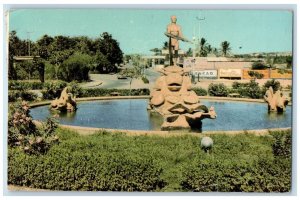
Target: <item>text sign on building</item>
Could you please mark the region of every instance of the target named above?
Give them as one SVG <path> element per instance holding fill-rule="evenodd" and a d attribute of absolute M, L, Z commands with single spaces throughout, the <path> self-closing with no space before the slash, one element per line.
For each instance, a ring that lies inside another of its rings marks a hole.
<path fill-rule="evenodd" d="M 219 77 L 240 77 L 238 78 L 242 77 L 242 70 L 240 69 L 219 69 Z"/>
<path fill-rule="evenodd" d="M 195 71 L 192 71 L 192 73 L 195 77 L 204 78 L 216 78 L 217 76 L 217 70 L 199 70 Z"/>

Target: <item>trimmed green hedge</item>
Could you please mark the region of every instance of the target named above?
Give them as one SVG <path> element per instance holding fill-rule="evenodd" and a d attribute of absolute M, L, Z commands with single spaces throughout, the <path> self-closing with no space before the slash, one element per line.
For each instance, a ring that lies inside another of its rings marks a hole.
<path fill-rule="evenodd" d="M 80 136 L 74 132 L 59 128 L 58 133 L 60 144 L 54 146 L 44 155 L 37 156 L 33 155 L 29 156 L 14 148 L 9 148 L 8 167 L 8 183 L 23 186 L 56 190 L 91 190 L 116 191 L 212 191 L 235 192 L 239 191 L 248 192 L 290 192 L 291 184 L 291 131 L 276 132 L 266 136 L 257 136 L 249 134 L 244 134 L 231 136 L 225 135 L 210 135 L 214 142 L 212 152 L 208 154 L 201 150 L 199 137 L 185 135 L 176 137 L 142 136 L 133 136 L 129 137 L 124 134 L 118 133 L 99 132 L 98 134 L 87 136 Z"/>
<path fill-rule="evenodd" d="M 129 153 L 125 150 L 116 146 L 111 149 L 112 142 L 107 144 L 103 141 L 99 141 L 100 136 L 93 136 L 94 138 L 86 137 L 76 137 L 64 143 L 53 147 L 46 155 L 38 156 L 30 156 L 26 155 L 17 149 L 9 149 L 8 161 L 8 183 L 17 185 L 55 190 L 69 190 L 100 191 L 153 191 L 162 188 L 165 183 L 161 178 L 162 168 L 153 163 L 153 159 L 143 157 Z"/>
<path fill-rule="evenodd" d="M 204 90 L 206 89 L 199 87 L 195 87 L 197 88 L 192 88 L 193 92 L 194 90 L 195 92 L 198 96 L 207 96 L 207 90 Z"/>
<path fill-rule="evenodd" d="M 89 97 L 106 96 L 111 96 L 111 93 L 113 92 L 117 92 L 121 95 L 119 96 L 135 96 L 148 95 L 150 94 L 150 90 L 148 89 L 112 89 L 94 88 L 92 89 L 83 89 L 82 92 L 78 97 Z"/>

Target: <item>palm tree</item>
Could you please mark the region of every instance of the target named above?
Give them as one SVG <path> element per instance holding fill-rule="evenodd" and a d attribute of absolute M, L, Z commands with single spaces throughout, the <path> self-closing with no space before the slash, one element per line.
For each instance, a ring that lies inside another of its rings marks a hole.
<path fill-rule="evenodd" d="M 227 53 L 231 50 L 230 43 L 226 41 L 225 41 L 221 43 L 221 49 L 224 56 L 226 57 Z"/>
<path fill-rule="evenodd" d="M 206 46 L 208 47 L 205 49 L 207 49 L 207 53 L 211 53 L 213 49 L 212 48 L 210 44 Z"/>
<path fill-rule="evenodd" d="M 205 48 L 207 43 L 205 42 L 208 41 L 204 38 L 201 38 L 200 43 L 200 56 L 204 57 L 208 55 L 207 54 L 206 48 Z"/>

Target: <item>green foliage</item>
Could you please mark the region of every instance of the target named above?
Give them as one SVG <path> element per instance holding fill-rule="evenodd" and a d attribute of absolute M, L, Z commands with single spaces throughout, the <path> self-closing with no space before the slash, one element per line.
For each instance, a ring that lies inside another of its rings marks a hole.
<path fill-rule="evenodd" d="M 232 84 L 232 88 L 231 92 L 236 93 L 238 93 L 243 97 L 251 98 L 256 99 L 262 98 L 263 92 L 262 94 L 261 88 L 260 88 L 258 83 L 254 80 L 249 80 L 251 81 L 247 83 L 243 83 L 235 82 Z"/>
<path fill-rule="evenodd" d="M 275 145 L 274 144 L 269 136 L 264 138 L 267 146 L 264 145 L 263 141 L 258 138 L 253 139 L 253 136 L 238 136 L 232 137 L 230 142 L 228 135 L 227 137 L 213 136 L 214 144 L 213 155 L 197 156 L 190 160 L 190 165 L 187 165 L 183 170 L 183 175 L 180 183 L 184 190 L 199 192 L 282 192 L 289 192 L 291 188 L 291 157 L 279 158 L 274 158 L 270 147 Z M 219 148 L 223 149 L 223 155 L 218 155 Z M 290 151 L 286 153 L 290 156 L 291 146 L 285 146 Z M 282 133 L 291 137 L 291 131 Z M 252 139 L 257 141 L 255 142 L 251 141 Z M 230 151 L 230 155 L 226 153 Z M 258 153 L 262 151 L 262 155 Z"/>
<path fill-rule="evenodd" d="M 106 73 L 110 72 L 114 70 L 114 68 L 105 55 L 100 52 L 99 51 L 96 55 L 96 56 L 93 57 L 94 61 L 94 66 L 95 64 L 94 70 L 95 68 L 98 72 L 102 73 Z"/>
<path fill-rule="evenodd" d="M 9 80 L 8 83 L 8 89 L 11 90 L 38 90 L 43 89 L 44 83 L 37 81 L 19 81 Z"/>
<path fill-rule="evenodd" d="M 67 83 L 63 81 L 53 81 L 51 82 L 47 82 L 44 84 L 44 88 L 42 92 L 44 100 L 45 99 L 52 99 L 59 98 L 62 91 L 67 85 Z"/>
<path fill-rule="evenodd" d="M 30 113 L 28 103 L 24 101 L 20 101 L 10 105 L 8 121 L 8 145 L 11 147 L 17 147 L 21 150 L 28 154 L 42 154 L 47 152 L 52 145 L 58 142 L 58 137 L 53 133 L 57 127 L 57 122 L 52 118 L 47 119 L 46 123 L 42 124 L 42 129 L 38 129 L 34 123 L 33 124 L 32 118 L 29 113 Z"/>
<path fill-rule="evenodd" d="M 192 88 L 193 91 L 199 96 L 207 96 L 207 92 L 204 88 L 198 87 L 196 88 Z"/>
<path fill-rule="evenodd" d="M 229 92 L 227 87 L 222 83 L 217 84 L 211 83 L 208 88 L 208 92 L 210 96 L 218 96 L 222 97 L 223 96 L 227 96 Z"/>
<path fill-rule="evenodd" d="M 281 89 L 281 87 L 280 82 L 274 79 L 270 80 L 269 80 L 264 84 L 263 89 L 265 92 L 268 88 L 269 90 L 269 87 L 272 87 L 274 92 L 275 92 L 280 89 Z"/>
<path fill-rule="evenodd" d="M 261 79 L 265 76 L 264 75 L 258 72 L 254 71 L 248 71 L 249 76 L 253 77 L 254 78 Z"/>
<path fill-rule="evenodd" d="M 29 156 L 16 149 L 9 149 L 8 166 L 8 183 L 18 185 L 56 190 L 138 191 L 199 191 L 240 192 L 288 192 L 291 187 L 291 157 L 274 156 L 272 147 L 275 141 L 273 137 L 267 136 L 257 136 L 249 134 L 243 134 L 231 136 L 227 135 L 211 135 L 214 142 L 212 152 L 208 154 L 201 150 L 199 137 L 185 135 L 173 137 L 145 136 L 127 136 L 121 133 L 111 133 L 104 131 L 88 136 L 81 136 L 72 131 L 58 128 L 58 135 L 61 143 L 52 147 L 47 154 L 39 156 L 33 155 Z M 291 131 L 285 131 L 281 134 L 291 135 Z"/>
<path fill-rule="evenodd" d="M 20 90 L 9 90 L 8 93 L 8 102 L 14 102 L 18 100 L 34 101 L 37 97 L 34 93 L 27 90 L 22 89 Z"/>
<path fill-rule="evenodd" d="M 112 92 L 116 92 L 120 93 L 120 96 L 127 96 L 131 95 L 134 96 L 149 95 L 150 93 L 149 89 L 132 89 L 130 92 L 130 89 L 110 89 L 98 88 L 94 88 L 92 89 L 85 89 L 82 91 L 82 95 L 77 96 L 80 97 L 90 97 L 107 96 L 112 96 L 110 95 Z"/>
<path fill-rule="evenodd" d="M 9 159 L 8 182 L 12 184 L 56 190 L 66 190 L 105 191 L 154 191 L 163 187 L 165 183 L 161 177 L 162 168 L 156 164 L 151 157 L 145 158 L 140 155 L 134 155 L 130 149 L 123 151 L 124 143 L 120 137 L 100 133 L 99 135 L 83 137 L 76 137 L 64 141 L 59 145 L 55 146 L 46 154 L 42 156 L 27 156 L 16 149 L 10 149 L 8 159 Z M 126 145 L 126 149 L 130 146 Z M 112 145 L 115 143 L 119 145 Z"/>
<path fill-rule="evenodd" d="M 83 92 L 83 89 L 79 86 L 78 82 L 74 81 L 70 82 L 68 85 L 70 88 L 70 92 L 74 95 L 72 96 L 77 97 L 82 96 Z"/>
<path fill-rule="evenodd" d="M 269 68 L 264 64 L 265 63 L 260 62 L 254 62 L 252 65 L 252 69 L 255 70 L 261 70 Z"/>
<path fill-rule="evenodd" d="M 142 76 L 142 80 L 145 84 L 149 84 L 149 81 L 146 76 Z"/>
<path fill-rule="evenodd" d="M 74 54 L 62 63 L 58 71 L 58 77 L 62 80 L 69 82 L 74 81 L 84 81 L 89 80 L 89 74 L 90 66 L 92 61 L 92 57 L 86 54 Z"/>
<path fill-rule="evenodd" d="M 272 145 L 273 152 L 274 156 L 284 157 L 289 158 L 291 158 L 292 148 L 292 135 L 290 134 L 286 134 L 286 132 L 282 131 L 280 132 L 274 132 L 270 134 L 274 137 L 274 142 Z"/>

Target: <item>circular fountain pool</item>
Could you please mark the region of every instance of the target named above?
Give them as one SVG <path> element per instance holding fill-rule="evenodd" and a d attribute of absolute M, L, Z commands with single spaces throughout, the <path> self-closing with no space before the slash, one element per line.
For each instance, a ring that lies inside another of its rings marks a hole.
<path fill-rule="evenodd" d="M 61 124 L 77 126 L 101 128 L 139 130 L 159 130 L 162 123 L 162 117 L 158 114 L 147 111 L 148 99 L 128 99 L 124 100 L 106 100 L 88 101 L 78 102 L 78 110 L 74 113 L 70 113 L 60 114 L 59 120 Z M 217 113 L 217 119 L 206 119 L 202 120 L 202 131 L 213 131 L 248 130 L 259 129 L 280 128 L 291 127 L 292 123 L 292 115 L 291 107 L 287 105 L 287 111 L 281 114 L 273 113 L 268 113 L 267 108 L 267 104 L 262 103 L 223 101 L 215 101 L 201 100 L 201 103 L 207 106 L 207 107 L 214 106 Z M 32 118 L 36 120 L 44 120 L 52 114 L 48 105 L 32 108 L 31 111 Z"/>

